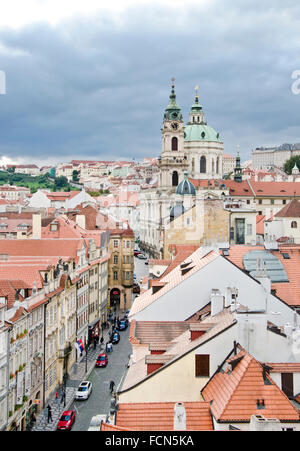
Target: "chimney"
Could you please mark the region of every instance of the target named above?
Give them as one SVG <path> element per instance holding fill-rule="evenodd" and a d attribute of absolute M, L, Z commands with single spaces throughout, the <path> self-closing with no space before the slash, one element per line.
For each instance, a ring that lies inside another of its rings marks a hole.
<path fill-rule="evenodd" d="M 289 338 L 291 338 L 293 332 L 293 328 L 291 324 L 288 323 L 284 325 L 284 334 Z"/>
<path fill-rule="evenodd" d="M 212 289 L 210 298 L 211 302 L 211 315 L 212 317 L 223 311 L 224 307 L 224 298 L 220 291 L 217 289 Z"/>
<path fill-rule="evenodd" d="M 85 215 L 76 215 L 76 224 L 83 229 L 87 228 L 86 227 L 86 220 Z"/>
<path fill-rule="evenodd" d="M 32 219 L 32 229 L 33 239 L 41 239 L 41 214 L 33 214 Z"/>
<path fill-rule="evenodd" d="M 261 415 L 252 415 L 250 421 L 250 431 L 280 431 L 282 430 L 280 421 L 278 419 L 274 418 L 268 418 L 268 419 Z"/>
<path fill-rule="evenodd" d="M 175 404 L 174 409 L 174 431 L 182 431 L 186 430 L 186 412 L 185 408 L 184 403 L 179 402 Z"/>

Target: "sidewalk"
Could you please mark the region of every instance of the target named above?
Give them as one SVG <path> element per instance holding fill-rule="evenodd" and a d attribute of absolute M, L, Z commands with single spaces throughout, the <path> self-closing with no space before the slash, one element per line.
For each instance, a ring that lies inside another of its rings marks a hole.
<path fill-rule="evenodd" d="M 94 350 L 94 345 L 90 345 L 87 356 L 84 354 L 80 361 L 74 364 L 66 384 L 66 396 L 65 405 L 61 403 L 61 399 L 59 396 L 59 402 L 56 404 L 55 396 L 46 403 L 44 408 L 37 418 L 35 426 L 32 429 L 32 431 L 55 431 L 60 417 L 63 411 L 70 409 L 71 406 L 74 400 L 75 394 L 79 385 L 83 380 L 87 379 L 94 368 L 96 359 L 99 353 L 105 349 L 105 345 L 109 339 L 109 331 L 111 330 L 111 326 L 103 332 L 103 336 L 104 340 L 101 348 L 100 341 Z M 48 415 L 48 411 L 47 406 L 50 405 L 52 409 L 52 422 L 48 423 L 47 421 Z M 122 316 L 125 314 L 121 311 L 115 314 Z M 61 391 L 59 388 L 58 392 L 61 396 Z"/>

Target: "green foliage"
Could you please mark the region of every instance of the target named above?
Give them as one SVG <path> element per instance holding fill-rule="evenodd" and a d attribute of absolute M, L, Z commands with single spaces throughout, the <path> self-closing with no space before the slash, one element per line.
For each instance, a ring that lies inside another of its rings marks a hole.
<path fill-rule="evenodd" d="M 68 179 L 64 176 L 58 176 L 60 177 L 56 177 L 54 182 L 56 187 L 59 188 L 63 188 L 68 186 Z"/>
<path fill-rule="evenodd" d="M 79 180 L 79 171 L 75 170 L 73 170 L 72 176 L 73 182 L 78 182 Z"/>
<path fill-rule="evenodd" d="M 29 188 L 31 193 L 35 193 L 39 189 L 47 189 L 52 191 L 73 190 L 74 188 L 70 186 L 66 177 L 62 176 L 55 179 L 50 178 L 50 174 L 49 173 L 34 177 L 26 174 L 15 173 L 6 171 L 0 171 L 0 185 L 8 184 L 17 186 L 21 186 Z"/>
<path fill-rule="evenodd" d="M 289 161 L 288 159 L 284 165 L 284 170 L 288 175 L 292 174 L 292 170 L 296 164 L 299 170 L 300 170 L 300 154 L 299 156 L 294 156 L 289 159 Z"/>

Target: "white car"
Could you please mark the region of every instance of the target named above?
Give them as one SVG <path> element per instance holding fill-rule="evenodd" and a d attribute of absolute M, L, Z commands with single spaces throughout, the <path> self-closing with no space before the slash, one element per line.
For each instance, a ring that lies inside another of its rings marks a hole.
<path fill-rule="evenodd" d="M 75 399 L 78 400 L 84 400 L 88 399 L 91 393 L 92 389 L 92 383 L 89 381 L 82 381 L 79 386 L 75 395 Z"/>
<path fill-rule="evenodd" d="M 147 259 L 147 257 L 143 254 L 139 254 L 138 253 L 137 258 L 142 259 Z"/>

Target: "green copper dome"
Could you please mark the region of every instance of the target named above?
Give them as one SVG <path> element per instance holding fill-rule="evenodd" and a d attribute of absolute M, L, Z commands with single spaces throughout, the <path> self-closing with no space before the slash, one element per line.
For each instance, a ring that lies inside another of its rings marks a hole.
<path fill-rule="evenodd" d="M 186 170 L 184 174 L 184 180 L 178 184 L 176 191 L 176 194 L 183 195 L 196 195 L 196 191 L 194 185 L 188 180 L 188 176 Z"/>
<path fill-rule="evenodd" d="M 222 142 L 218 133 L 211 127 L 207 125 L 203 124 L 191 124 L 189 123 L 185 128 L 184 140 L 187 142 L 199 141 L 203 141 L 203 142 L 207 141 Z"/>

